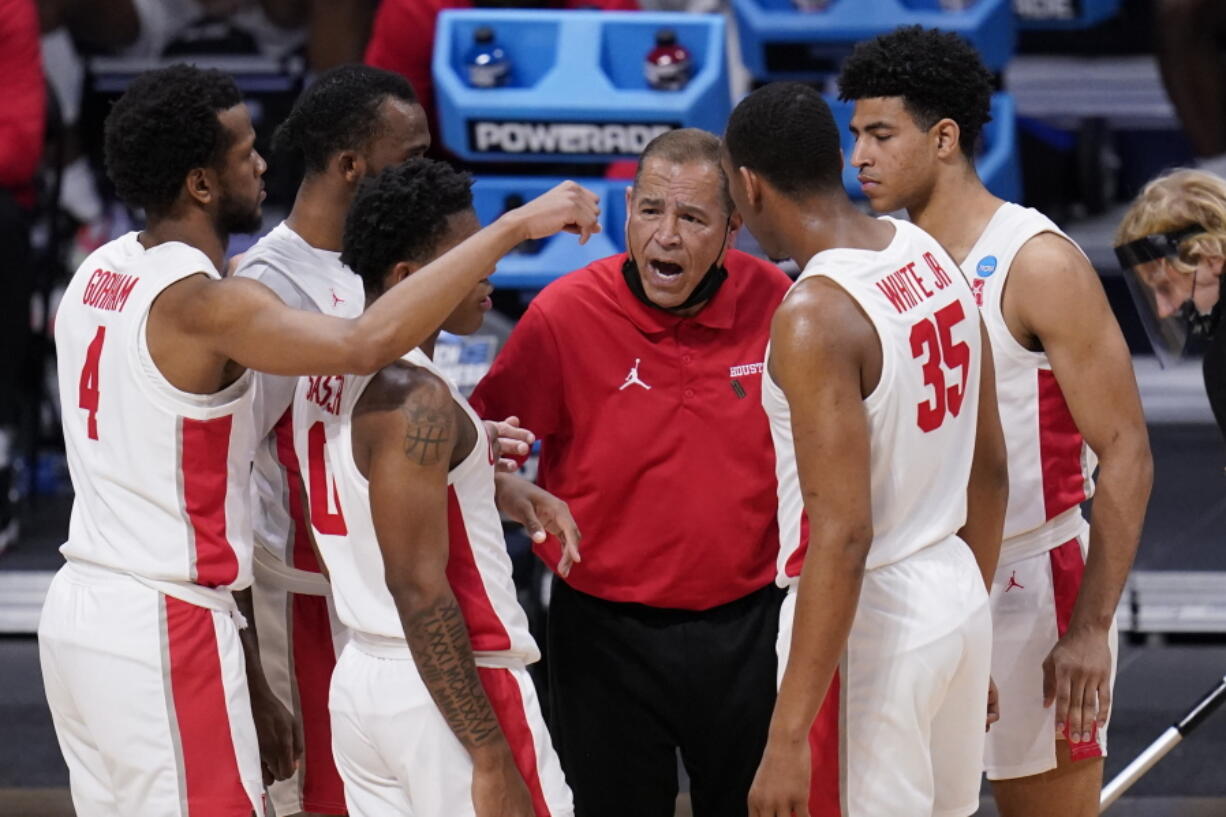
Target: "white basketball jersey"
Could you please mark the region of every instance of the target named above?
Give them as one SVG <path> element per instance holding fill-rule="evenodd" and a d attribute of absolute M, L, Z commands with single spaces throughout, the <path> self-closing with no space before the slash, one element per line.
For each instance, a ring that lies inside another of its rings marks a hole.
<path fill-rule="evenodd" d="M 194 273 L 220 277 L 207 255 L 183 243 L 169 242 L 145 250 L 134 231 L 100 247 L 85 260 L 65 290 L 56 318 L 55 329 L 63 434 L 75 494 L 68 541 L 61 550 L 67 559 L 93 563 L 145 579 L 211 588 L 244 589 L 251 581 L 250 471 L 255 442 L 251 420 L 252 378 L 250 371 L 216 394 L 198 395 L 180 391 L 165 380 L 153 361 L 146 342 L 146 319 L 154 299 L 169 286 Z"/>
<path fill-rule="evenodd" d="M 870 429 L 872 541 L 866 564 L 869 570 L 895 562 L 952 537 L 966 521 L 966 495 L 976 434 L 980 372 L 981 336 L 971 289 L 943 248 L 925 232 L 909 223 L 885 217 L 897 231 L 885 250 L 837 249 L 820 252 L 809 261 L 797 282 L 824 275 L 844 289 L 870 318 L 882 346 L 882 367 L 879 383 L 863 403 Z M 809 524 L 801 497 L 788 400 L 769 372 L 769 362 L 763 385 L 763 404 L 770 422 L 777 463 L 781 549 L 776 580 L 782 588 L 797 583 L 808 543 Z"/>
<path fill-rule="evenodd" d="M 256 373 L 255 400 L 256 430 L 259 439 L 253 476 L 254 530 L 255 544 L 284 569 L 315 574 L 321 572 L 302 521 L 300 498 L 301 477 L 293 443 L 291 404 L 298 377 Z M 340 253 L 314 248 L 283 221 L 245 253 L 236 274 L 255 279 L 270 287 L 288 306 L 344 318 L 357 318 L 364 308 L 364 293 L 361 279 L 340 261 Z"/>
<path fill-rule="evenodd" d="M 403 627 L 385 580 L 384 565 L 371 514 L 368 481 L 357 468 L 352 445 L 352 411 L 372 376 L 324 376 L 301 378 L 293 405 L 296 453 L 308 470 L 307 487 L 316 542 L 327 565 L 339 618 L 352 629 L 377 636 L 404 639 Z M 479 664 L 482 657 L 513 658 L 528 663 L 538 660 L 539 652 L 517 597 L 494 494 L 495 457 L 485 427 L 451 381 L 419 350 L 413 350 L 403 359 L 433 373 L 448 384 L 453 397 L 473 423 L 477 436 L 472 452 L 448 474 L 448 527 L 450 548 L 447 577 L 462 612 Z"/>
<path fill-rule="evenodd" d="M 1045 352 L 1027 350 L 1014 338 L 1003 317 L 1001 302 L 1013 260 L 1026 241 L 1046 231 L 1068 238 L 1056 225 L 1038 211 L 1007 202 L 997 210 L 963 263 L 963 272 L 970 281 L 993 346 L 997 394 L 1008 457 L 1009 493 L 1001 558 L 1009 561 L 1049 550 L 1078 535 L 1084 526 L 1079 505 L 1093 495 L 1092 473 L 1098 462 L 1078 431 Z"/>

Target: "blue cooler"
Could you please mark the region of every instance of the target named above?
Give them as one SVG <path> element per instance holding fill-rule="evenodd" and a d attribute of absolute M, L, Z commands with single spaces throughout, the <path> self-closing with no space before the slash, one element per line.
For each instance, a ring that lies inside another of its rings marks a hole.
<path fill-rule="evenodd" d="M 960 33 L 978 49 L 989 69 L 999 72 L 1014 53 L 1015 23 L 1009 0 L 829 0 L 815 3 L 821 10 L 799 11 L 794 0 L 731 0 L 737 20 L 742 58 L 751 75 L 760 80 L 811 79 L 837 74 L 841 61 L 849 54 L 856 43 L 913 23 Z"/>
<path fill-rule="evenodd" d="M 696 127 L 720 134 L 731 110 L 723 16 L 674 13 L 501 10 L 446 10 L 439 16 L 432 66 L 442 138 L 447 148 L 468 161 L 604 162 L 636 157 L 650 140 L 663 131 L 679 127 Z M 678 42 L 691 53 L 692 71 L 688 84 L 679 91 L 660 91 L 649 88 L 644 73 L 645 56 L 654 48 L 657 31 L 674 30 Z M 468 83 L 466 59 L 479 28 L 489 28 L 511 63 L 510 75 L 500 87 L 477 88 Z"/>

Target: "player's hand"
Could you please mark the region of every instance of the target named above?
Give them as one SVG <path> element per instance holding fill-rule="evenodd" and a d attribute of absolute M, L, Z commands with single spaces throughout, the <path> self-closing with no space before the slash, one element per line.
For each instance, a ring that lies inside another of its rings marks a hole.
<path fill-rule="evenodd" d="M 525 781 L 515 764 L 508 749 L 500 761 L 487 766 L 478 763 L 474 765 L 472 788 L 472 795 L 475 817 L 535 817 L 534 805 Z"/>
<path fill-rule="evenodd" d="M 596 194 L 572 181 L 567 180 L 522 206 L 509 211 L 502 216 L 516 227 L 521 241 L 548 237 L 560 231 L 579 234 L 579 244 L 585 244 L 590 236 L 601 231 L 599 198 Z"/>
<path fill-rule="evenodd" d="M 303 751 L 303 740 L 300 726 L 285 706 L 265 687 L 261 692 L 253 688 L 251 696 L 252 712 L 256 730 L 264 784 L 271 785 L 273 781 L 286 779 L 293 775 Z"/>
<path fill-rule="evenodd" d="M 989 677 L 989 683 L 987 699 L 987 711 L 985 731 L 990 730 L 991 726 L 1000 719 L 999 702 L 999 693 L 993 679 Z"/>
<path fill-rule="evenodd" d="M 522 428 L 518 417 L 512 416 L 502 421 L 484 421 L 488 435 L 493 444 L 497 471 L 504 473 L 516 473 L 528 455 L 532 444 L 535 440 L 535 435 L 527 429 Z"/>
<path fill-rule="evenodd" d="M 579 546 L 582 537 L 577 525 L 566 503 L 533 483 L 520 477 L 507 475 L 499 478 L 496 485 L 496 503 L 503 514 L 524 526 L 535 545 L 544 542 L 548 533 L 556 536 L 562 544 L 562 554 L 557 567 L 558 573 L 564 577 L 568 576 L 574 564 L 581 561 Z"/>
<path fill-rule="evenodd" d="M 1055 718 L 1057 733 L 1063 733 L 1071 744 L 1083 743 L 1091 739 L 1094 724 L 1105 728 L 1111 707 L 1111 655 L 1108 642 L 1109 629 L 1070 628 L 1056 644 L 1043 663 L 1043 691 L 1045 708 L 1055 705 Z"/>
<path fill-rule="evenodd" d="M 797 742 L 784 745 L 769 740 L 762 759 L 754 778 L 748 797 L 749 817 L 809 817 L 809 798 L 811 767 L 811 754 L 807 736 Z"/>

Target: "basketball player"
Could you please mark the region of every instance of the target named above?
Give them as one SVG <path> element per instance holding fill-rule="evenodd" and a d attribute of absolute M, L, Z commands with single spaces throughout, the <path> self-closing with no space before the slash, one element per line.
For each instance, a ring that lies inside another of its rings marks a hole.
<path fill-rule="evenodd" d="M 261 281 L 290 306 L 342 317 L 358 317 L 365 303 L 360 279 L 339 261 L 345 214 L 360 181 L 394 165 L 423 154 L 431 142 L 424 112 L 408 82 L 397 74 L 352 64 L 332 70 L 318 78 L 300 98 L 273 138 L 276 152 L 299 154 L 307 170 L 290 215 L 244 255 L 237 273 Z M 256 454 L 255 481 L 259 504 L 253 531 L 256 543 L 252 592 L 262 666 L 271 688 L 301 726 L 305 747 L 301 765 L 289 779 L 272 784 L 269 791 L 277 815 L 307 812 L 345 813 L 343 790 L 332 759 L 327 693 L 331 672 L 347 634 L 329 603 L 330 586 L 319 570 L 299 503 L 300 476 L 293 450 L 289 410 L 297 378 L 259 373 L 256 397 L 257 431 L 264 434 Z M 521 439 L 501 439 L 500 443 L 526 447 L 520 429 L 509 429 Z"/>
<path fill-rule="evenodd" d="M 1096 274 L 1079 248 L 1044 215 L 994 197 L 978 178 L 973 161 L 976 143 L 989 114 L 991 79 L 973 48 L 956 35 L 910 26 L 860 45 L 844 66 L 839 93 L 856 104 L 851 126 L 856 142 L 850 161 L 857 167 L 863 191 L 878 213 L 906 209 L 912 220 L 944 245 L 970 280 L 989 332 L 998 378 L 997 392 L 1009 459 L 1010 493 L 1000 562 L 991 590 L 994 632 L 993 675 L 999 687 L 1001 719 L 988 736 L 986 767 L 1002 815 L 1097 815 L 1116 652 L 1115 612 L 1137 547 L 1151 484 L 1152 463 L 1130 355 Z M 1095 497 L 1088 533 L 1079 504 Z M 1100 468 L 1097 494 L 1092 479 L 1096 456 Z"/>
<path fill-rule="evenodd" d="M 797 83 L 777 83 L 756 91 L 736 106 L 727 126 L 723 159 L 736 207 L 768 256 L 793 258 L 804 270 L 773 317 L 762 395 L 778 458 L 780 535 L 779 582 L 789 590 L 780 615 L 778 651 L 782 675 L 768 740 L 749 798 L 750 817 L 805 815 L 968 815 L 977 811 L 984 718 L 990 659 L 987 583 L 999 548 L 1006 494 L 1002 437 L 994 401 L 991 363 L 970 288 L 937 242 L 910 223 L 861 214 L 843 192 L 838 133 L 831 113 L 818 91 Z M 839 752 L 811 770 L 810 731 L 830 685 L 837 690 Z"/>
<path fill-rule="evenodd" d="M 360 181 L 386 167 L 423 154 L 431 142 L 425 116 L 410 85 L 401 76 L 353 64 L 322 74 L 303 94 L 273 137 L 277 154 L 296 154 L 305 163 L 305 174 L 290 215 L 244 255 L 236 274 L 260 281 L 289 306 L 344 318 L 358 317 L 365 304 L 360 280 L 339 261 L 345 214 Z M 343 788 L 332 758 L 326 693 L 333 666 L 346 637 L 331 608 L 328 582 L 320 573 L 302 516 L 298 463 L 293 453 L 289 410 L 297 378 L 260 373 L 255 400 L 258 433 L 263 436 L 256 453 L 254 477 L 258 506 L 254 520 L 253 605 L 263 671 L 272 690 L 301 726 L 304 752 L 301 764 L 287 780 L 275 782 L 268 790 L 277 817 L 305 812 L 344 814 Z"/>
<path fill-rule="evenodd" d="M 284 779 L 294 763 L 287 718 L 264 683 L 253 639 L 241 636 L 232 591 L 247 587 L 251 573 L 249 478 L 255 446 L 250 366 L 275 373 L 374 371 L 426 338 L 498 257 L 524 239 L 565 226 L 586 236 L 594 227 L 596 197 L 568 184 L 504 217 L 388 294 L 358 319 L 344 320 L 288 308 L 268 287 L 247 278 L 220 279 L 218 272 L 230 231 L 250 231 L 259 226 L 263 160 L 255 150 L 250 117 L 232 80 L 219 73 L 177 65 L 138 77 L 112 110 L 105 127 L 107 171 L 125 203 L 146 212 L 148 227 L 110 242 L 89 257 L 68 285 L 55 323 L 64 432 L 76 497 L 63 567 L 49 589 L 40 624 L 40 655 L 46 690 L 78 813 L 94 815 L 197 815 L 244 817 L 261 808 L 261 757 L 271 775 Z"/>
<path fill-rule="evenodd" d="M 294 405 L 295 442 L 300 460 L 308 462 L 312 528 L 332 580 L 339 615 L 353 632 L 334 672 L 330 696 L 334 750 L 354 817 L 453 817 L 557 817 L 574 814 L 570 794 L 542 719 L 526 665 L 540 658 L 516 594 L 495 501 L 495 457 L 486 428 L 456 388 L 431 361 L 434 337 L 374 376 L 308 377 L 299 382 Z M 376 305 L 398 281 L 415 276 L 424 265 L 477 231 L 468 177 L 437 161 L 420 159 L 389 169 L 361 189 L 347 220 L 342 258 L 364 281 L 369 302 Z M 440 326 L 451 333 L 470 334 L 480 328 L 492 288 L 482 280 Z"/>

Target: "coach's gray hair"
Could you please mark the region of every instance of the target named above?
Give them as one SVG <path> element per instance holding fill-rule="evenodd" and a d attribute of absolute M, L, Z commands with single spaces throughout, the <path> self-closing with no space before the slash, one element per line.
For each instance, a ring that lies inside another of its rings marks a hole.
<path fill-rule="evenodd" d="M 676 164 L 702 163 L 711 165 L 717 171 L 720 187 L 720 196 L 726 215 L 730 215 L 734 208 L 728 187 L 728 181 L 723 171 L 720 160 L 721 142 L 718 136 L 697 128 L 683 128 L 667 131 L 652 139 L 641 153 L 634 180 L 636 186 L 645 163 L 650 159 L 660 159 Z"/>

